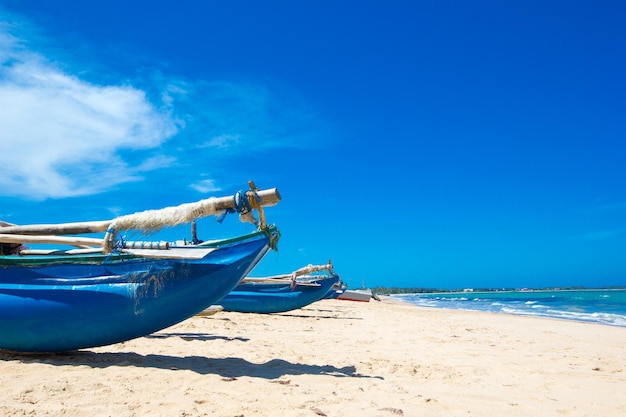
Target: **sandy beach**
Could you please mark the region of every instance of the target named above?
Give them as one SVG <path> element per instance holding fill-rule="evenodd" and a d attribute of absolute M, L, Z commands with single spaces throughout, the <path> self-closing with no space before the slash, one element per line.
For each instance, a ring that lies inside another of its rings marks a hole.
<path fill-rule="evenodd" d="M 303 309 L 281 314 L 263 315 L 220 312 L 212 316 L 196 317 L 152 335 L 116 345 L 59 354 L 18 354 L 0 351 L 0 416 L 247 416 L 359 416 L 591 416 L 606 417 L 626 415 L 626 328 L 584 323 L 486 313 L 419 308 L 383 297 L 382 302 L 361 303 L 326 299 Z"/>

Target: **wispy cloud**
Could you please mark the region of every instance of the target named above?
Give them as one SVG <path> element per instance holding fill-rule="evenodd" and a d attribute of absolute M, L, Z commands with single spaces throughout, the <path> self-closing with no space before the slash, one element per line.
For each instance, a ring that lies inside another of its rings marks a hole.
<path fill-rule="evenodd" d="M 26 25 L 9 25 L 3 23 L 0 9 L 0 157 L 0 195 L 34 199 L 58 198 L 89 195 L 103 192 L 124 183 L 143 180 L 151 171 L 184 167 L 196 177 L 206 178 L 199 182 L 180 175 L 180 181 L 188 180 L 187 185 L 200 192 L 219 191 L 218 178 L 209 179 L 204 171 L 218 153 L 226 158 L 249 152 L 278 147 L 307 147 L 319 141 L 320 124 L 295 92 L 276 89 L 271 90 L 259 85 L 223 81 L 187 80 L 182 77 L 171 77 L 152 69 L 150 75 L 126 74 L 127 79 L 136 79 L 134 83 L 100 83 L 89 81 L 82 75 L 85 69 L 63 61 L 57 48 L 53 54 L 31 45 L 29 37 L 42 38 Z"/>
<path fill-rule="evenodd" d="M 202 148 L 213 148 L 226 149 L 237 146 L 239 142 L 240 136 L 238 135 L 226 134 L 216 136 L 203 143 L 202 143 L 197 147 Z"/>
<path fill-rule="evenodd" d="M 615 229 L 609 230 L 600 231 L 585 233 L 578 235 L 574 236 L 573 239 L 578 240 L 603 240 L 626 234 L 626 230 L 622 229 Z"/>
<path fill-rule="evenodd" d="M 618 202 L 613 202 L 598 204 L 591 206 L 586 207 L 577 209 L 578 212 L 583 213 L 598 213 L 617 212 L 626 209 L 626 202 L 616 201 Z"/>
<path fill-rule="evenodd" d="M 609 210 L 619 210 L 626 209 L 626 202 L 616 202 L 618 203 L 605 204 L 597 206 L 596 209 L 604 211 Z"/>
<path fill-rule="evenodd" d="M 237 153 L 250 149 L 293 148 L 306 148 L 325 142 L 322 132 L 326 128 L 297 92 L 274 85 L 271 90 L 265 86 L 239 82 L 199 80 L 195 82 L 178 83 L 178 87 L 169 87 L 168 100 L 175 105 L 177 117 L 185 123 L 187 136 L 192 135 L 195 139 L 195 148 L 210 148 L 224 152 Z"/>
<path fill-rule="evenodd" d="M 190 186 L 194 189 L 201 193 L 209 193 L 217 191 L 221 191 L 221 188 L 217 186 L 215 180 L 211 179 L 206 179 L 194 183 Z"/>
<path fill-rule="evenodd" d="M 63 71 L 36 51 L 25 50 L 19 38 L 7 32 L 7 26 L 0 26 L 0 124 L 0 191 L 3 195 L 26 197 L 36 199 L 85 195 L 95 193 L 124 182 L 137 180 L 143 171 L 151 167 L 141 161 L 133 166 L 119 155 L 120 150 L 150 149 L 158 146 L 177 132 L 176 124 L 170 116 L 158 110 L 148 101 L 144 92 L 129 86 L 95 85 Z"/>

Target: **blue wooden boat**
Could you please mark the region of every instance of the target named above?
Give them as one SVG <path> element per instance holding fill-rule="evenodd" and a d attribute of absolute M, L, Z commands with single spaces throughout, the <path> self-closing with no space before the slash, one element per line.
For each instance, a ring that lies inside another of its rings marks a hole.
<path fill-rule="evenodd" d="M 346 291 L 347 287 L 341 280 L 334 285 L 333 285 L 325 296 L 324 299 L 336 299 L 342 294 Z"/>
<path fill-rule="evenodd" d="M 338 283 L 341 278 L 331 268 L 326 276 L 318 276 L 309 274 L 299 275 L 297 271 L 291 274 L 262 278 L 247 278 L 217 303 L 223 307 L 225 311 L 230 311 L 248 313 L 274 313 L 285 312 L 301 308 L 320 300 L 326 296 L 334 285 Z M 329 266 L 309 266 L 298 271 L 314 268 L 318 271 Z"/>
<path fill-rule="evenodd" d="M 0 255 L 0 349 L 24 352 L 56 352 L 107 345 L 143 336 L 178 323 L 215 304 L 238 284 L 276 243 L 279 234 L 276 227 L 264 225 L 264 221 L 255 232 L 239 237 L 202 243 L 155 245 L 160 248 L 147 249 L 145 243 L 141 249 L 133 249 L 134 243 L 117 242 L 111 253 L 102 248 L 64 250 L 21 250 L 17 253 Z M 5 250 L 19 238 L 34 241 L 58 240 L 59 236 L 28 235 L 44 225 L 2 227 L 0 231 L 9 230 L 8 234 L 0 234 L 0 240 Z M 79 238 L 70 238 L 77 242 L 85 242 Z M 23 234 L 14 234 L 16 229 Z M 74 229 L 79 224 L 71 224 Z"/>

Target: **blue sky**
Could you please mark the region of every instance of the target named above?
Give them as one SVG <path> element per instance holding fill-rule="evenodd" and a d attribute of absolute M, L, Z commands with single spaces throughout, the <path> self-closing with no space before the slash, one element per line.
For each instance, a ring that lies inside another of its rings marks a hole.
<path fill-rule="evenodd" d="M 255 271 L 255 275 L 282 273 L 330 259 L 349 286 L 514 287 L 626 285 L 626 25 L 626 3 L 582 1 L 468 2 L 459 1 L 311 2 L 275 1 L 111 1 L 105 2 L 0 0 L 0 219 L 19 224 L 95 220 L 236 193 L 252 178 L 260 188 L 278 188 L 284 200 L 267 211 L 268 219 L 282 230 L 279 252 L 269 254 Z M 211 218 L 198 222 L 199 238 L 224 237 L 249 231 L 233 215 L 220 224 Z M 189 227 L 164 231 L 167 239 L 189 237 Z"/>

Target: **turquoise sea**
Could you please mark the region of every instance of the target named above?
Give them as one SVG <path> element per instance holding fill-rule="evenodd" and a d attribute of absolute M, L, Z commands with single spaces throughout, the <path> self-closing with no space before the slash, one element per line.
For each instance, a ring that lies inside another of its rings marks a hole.
<path fill-rule="evenodd" d="M 423 307 L 483 311 L 530 316 L 547 317 L 561 319 L 591 322 L 622 327 L 626 327 L 626 290 L 598 290 L 517 291 L 437 293 L 391 295 L 396 299 Z"/>

